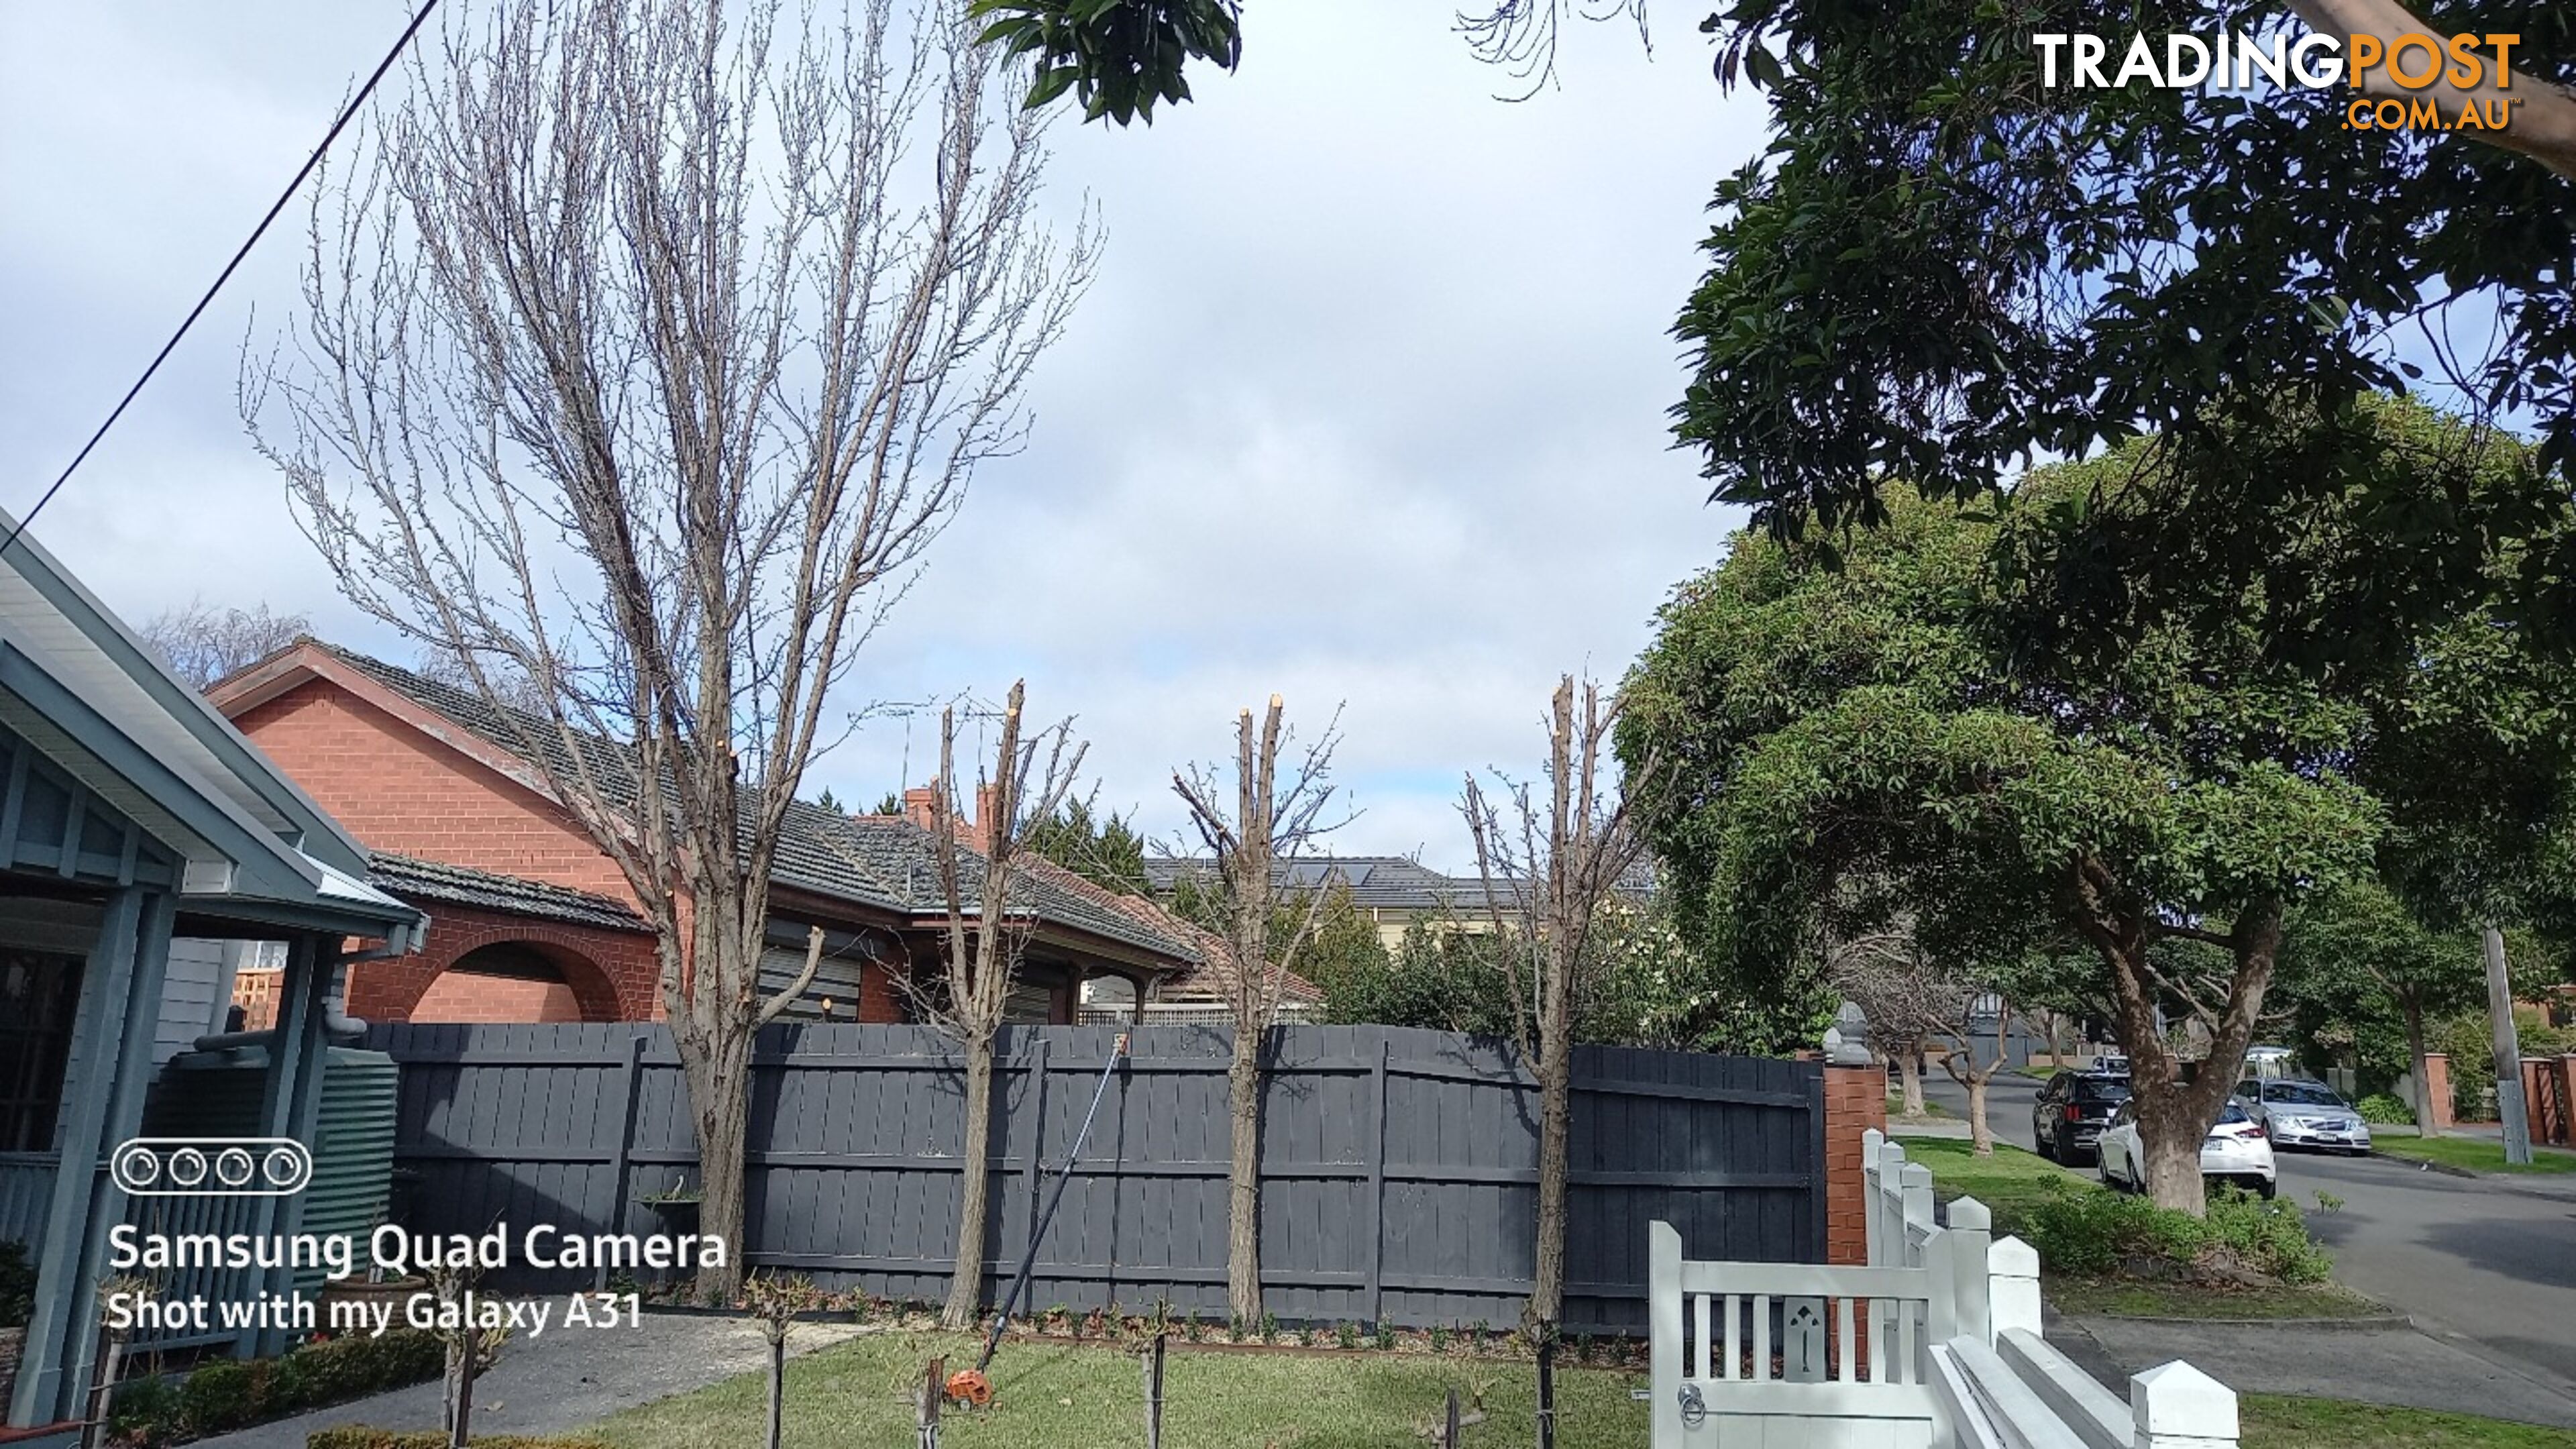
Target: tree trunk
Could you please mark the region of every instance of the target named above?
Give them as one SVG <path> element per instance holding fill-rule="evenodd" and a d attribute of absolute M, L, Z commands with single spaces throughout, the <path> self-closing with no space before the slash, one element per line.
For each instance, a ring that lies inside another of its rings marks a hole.
<path fill-rule="evenodd" d="M 722 1240 L 725 1250 L 722 1266 L 701 1260 L 694 1284 L 697 1300 L 709 1306 L 731 1306 L 740 1292 L 743 1260 L 749 1248 L 744 1238 L 751 1033 L 702 1026 L 673 1033 L 689 1089 L 700 1168 L 699 1234 Z"/>
<path fill-rule="evenodd" d="M 1239 1329 L 1257 1325 L 1262 1314 L 1259 1254 L 1261 1059 L 1264 1033 L 1237 1029 L 1228 1076 L 1231 1129 L 1228 1277 L 1229 1315 Z"/>
<path fill-rule="evenodd" d="M 1541 1092 L 1541 1118 L 1534 1286 L 1523 1318 L 1536 1337 L 1561 1320 L 1565 1273 L 1570 1105 L 1571 1049 L 1564 1023 L 1550 1022 L 1541 1040 L 1538 1079 Z"/>
<path fill-rule="evenodd" d="M 1966 1081 L 1966 1087 L 1973 1156 L 1990 1157 L 1994 1152 L 1994 1138 L 1989 1124 L 1987 1111 L 1989 1074 L 1972 1072 Z"/>
<path fill-rule="evenodd" d="M 2198 1114 L 2180 1110 L 2180 1104 L 2152 1113 L 2141 1110 L 2138 1123 L 2149 1195 L 2158 1206 L 2185 1212 L 2196 1217 L 2206 1215 L 2206 1192 L 2200 1166 L 2200 1151 L 2207 1134 L 2207 1125 L 2198 1121 Z"/>
<path fill-rule="evenodd" d="M 2403 1008 L 2412 1079 L 2417 1131 L 2423 1137 L 2441 1136 L 2430 1083 L 2428 1048 L 2420 1000 L 2410 994 L 2403 999 Z"/>
<path fill-rule="evenodd" d="M 964 1041 L 965 1091 L 960 1214 L 952 1280 L 942 1316 L 943 1326 L 955 1332 L 970 1329 L 979 1321 L 989 1212 L 992 1097 L 995 1050 L 992 1034 L 988 1030 L 970 1033 Z"/>
<path fill-rule="evenodd" d="M 1910 1046 L 1896 1054 L 1900 1069 L 1901 1099 L 1901 1115 L 1908 1119 L 1920 1118 L 1926 1115 L 1925 1097 L 1923 1092 L 1920 1055 L 1917 1050 Z"/>

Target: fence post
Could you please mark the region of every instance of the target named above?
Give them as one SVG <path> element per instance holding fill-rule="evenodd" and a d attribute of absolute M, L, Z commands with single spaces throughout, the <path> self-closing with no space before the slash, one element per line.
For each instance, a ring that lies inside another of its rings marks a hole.
<path fill-rule="evenodd" d="M 1910 1162 L 1904 1166 L 1901 1176 L 1900 1228 L 1897 1243 L 1901 1254 L 1897 1266 L 1921 1266 L 1923 1261 L 1915 1241 L 1915 1231 L 1919 1228 L 1927 1234 L 1934 1228 L 1934 1201 L 1932 1176 L 1928 1167 Z"/>
<path fill-rule="evenodd" d="M 1991 1337 L 1999 1340 L 2006 1331 L 2018 1329 L 2042 1336 L 2042 1306 L 2039 1278 L 2039 1262 L 2036 1250 L 2018 1237 L 2010 1236 L 1992 1240 L 1988 1253 L 1988 1329 Z"/>
<path fill-rule="evenodd" d="M 1901 1143 L 1887 1139 L 1881 1144 L 1876 1189 L 1870 1207 L 1879 1219 L 1878 1243 L 1882 1256 L 1874 1266 L 1904 1266 L 1908 1265 L 1903 1234 L 1901 1180 L 1908 1160 L 1906 1150 Z"/>
<path fill-rule="evenodd" d="M 1956 1332 L 1990 1345 L 1995 1340 L 1991 1316 L 1991 1213 L 1973 1197 L 1954 1200 L 1948 1207 L 1944 1236 L 1948 1242 L 1952 1272 L 1950 1291 L 1955 1303 Z"/>
<path fill-rule="evenodd" d="M 1370 1093 L 1370 1118 L 1371 1150 L 1367 1188 L 1367 1253 L 1364 1290 L 1367 1324 L 1374 1331 L 1381 1322 L 1384 1256 L 1384 1210 L 1389 1063 L 1392 1045 L 1381 1036 L 1372 1070 Z"/>
<path fill-rule="evenodd" d="M 2133 1429 L 2132 1449 L 2232 1449 L 2240 1439 L 2236 1393 L 2186 1362 L 2177 1360 L 2147 1370 L 2132 1378 L 2130 1388 Z"/>
<path fill-rule="evenodd" d="M 1677 1231 L 1668 1223 L 1658 1220 L 1649 1225 L 1648 1307 L 1650 1338 L 1651 1443 L 1657 1449 L 1678 1449 L 1685 1431 L 1678 1397 L 1682 1385 L 1684 1313 L 1682 1285 L 1682 1243 Z"/>
<path fill-rule="evenodd" d="M 1029 1257 L 1030 1269 L 1026 1300 L 1032 1304 L 1040 1302 L 1036 1285 L 1035 1253 L 1041 1212 L 1044 1134 L 1050 1042 L 1042 1034 L 1036 1041 L 1028 1070 L 1032 1075 L 1031 1099 L 1034 1107 L 1025 1177 L 1028 1206 L 1028 1220 L 1023 1246 Z M 989 1161 L 980 1168 L 990 1174 Z M 977 1165 L 969 1165 L 969 1170 L 977 1170 Z"/>
<path fill-rule="evenodd" d="M 611 1232 L 624 1232 L 631 1186 L 633 1143 L 640 1096 L 640 1080 L 647 1030 L 637 1028 L 627 1038 L 615 1114 L 620 1125 L 612 1172 L 612 1198 L 606 1215 Z M 609 1272 L 607 1255 L 603 1255 L 594 1272 L 594 1291 L 606 1291 Z M 745 1243 L 737 1251 L 748 1250 Z"/>
<path fill-rule="evenodd" d="M 1862 1135 L 1862 1160 L 1861 1203 L 1867 1249 L 1864 1262 L 1873 1266 L 1881 1265 L 1879 1216 L 1877 1209 L 1879 1190 L 1879 1159 L 1886 1138 L 1884 1133 L 1875 1127 L 1865 1129 Z"/>

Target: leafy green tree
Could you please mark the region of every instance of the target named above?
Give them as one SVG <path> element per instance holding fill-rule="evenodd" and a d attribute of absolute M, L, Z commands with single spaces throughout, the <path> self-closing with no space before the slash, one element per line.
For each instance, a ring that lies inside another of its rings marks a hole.
<path fill-rule="evenodd" d="M 1150 895 L 1150 886 L 1144 867 L 1144 839 L 1116 812 L 1096 818 L 1088 802 L 1076 799 L 1056 814 L 1032 827 L 1030 845 L 1041 855 L 1107 889 L 1126 895 Z"/>
<path fill-rule="evenodd" d="M 2284 990 L 2310 1022 L 2337 1017 L 2359 1032 L 2392 1020 L 2402 1034 L 2404 1054 L 2413 1080 L 2417 1124 L 2429 1136 L 2437 1131 L 2425 1059 L 2430 1049 L 2427 1022 L 2477 1007 L 2484 997 L 2484 975 L 2479 943 L 2473 933 L 2428 931 L 2380 881 L 2368 877 L 2302 902 L 2285 925 L 2281 964 Z"/>
<path fill-rule="evenodd" d="M 1190 60 L 1211 63 L 1231 72 L 1238 63 L 1241 47 L 1239 0 L 976 0 L 970 13 L 988 23 L 979 40 L 999 44 L 1007 55 L 1032 57 L 1033 74 L 1025 105 L 1041 108 L 1072 89 L 1087 120 L 1108 118 L 1123 126 L 1141 118 L 1150 124 L 1155 103 L 1176 103 L 1192 98 L 1184 71 Z"/>
<path fill-rule="evenodd" d="M 2060 560 L 2102 595 L 2137 589 L 2132 552 L 2183 548 L 2249 582 L 2287 555 L 2308 507 L 2347 500 L 2377 516 L 2385 544 L 2415 554 L 2417 584 L 2342 618 L 2365 639 L 2440 606 L 2444 590 L 2479 575 L 2494 531 L 2565 514 L 2576 445 L 2576 239 L 2568 175 L 2575 174 L 2576 11 L 2550 0 L 2494 0 L 2441 7 L 2446 27 L 2517 34 L 2515 92 L 2526 101 L 2509 133 L 2353 133 L 2342 122 L 2351 91 L 2043 87 L 2035 33 L 2238 33 L 2250 17 L 2227 0 L 2102 4 L 2048 0 L 1942 0 L 1896 7 L 1831 0 L 1742 0 L 1711 19 L 1724 45 L 1721 67 L 1768 94 L 1773 143 L 1717 187 L 1709 271 L 1678 319 L 1694 373 L 1676 413 L 1679 438 L 1700 450 L 1717 499 L 1747 504 L 1780 533 L 1880 519 L 1894 479 L 1940 499 L 1982 499 L 2031 455 L 2083 458 L 2149 429 L 2182 461 L 2166 476 L 2185 484 L 2111 535 Z M 2408 386 L 2431 388 L 2447 407 L 2539 430 L 2538 467 L 2520 495 L 2470 506 L 2347 445 L 2363 401 Z M 2576 548 L 2561 540 L 2523 559 L 2524 608 L 2564 623 L 2576 607 Z M 2389 0 L 2302 0 L 2291 7 L 2310 23 L 2375 31 L 2411 21 Z M 2278 427 L 2286 400 L 2312 425 Z"/>
<path fill-rule="evenodd" d="M 1623 756 L 1668 759 L 1678 771 L 1655 813 L 1658 843 L 1684 924 L 1730 969 L 1755 979 L 1784 971 L 1820 920 L 1845 909 L 1851 881 L 1873 882 L 1872 910 L 1907 912 L 1926 951 L 1955 959 L 2009 959 L 2052 939 L 2080 940 L 2098 963 L 2135 1077 L 2150 1188 L 2164 1205 L 2199 1210 L 2198 1145 L 2235 1078 L 2272 974 L 2284 908 L 2305 891 L 2365 872 L 2382 826 L 2382 807 L 2346 776 L 2368 719 L 2355 700 L 2269 661 L 2260 596 L 2242 597 L 2228 628 L 2219 609 L 2145 632 L 2135 649 L 2063 669 L 2051 656 L 1996 647 L 2010 579 L 1985 566 L 2023 516 L 2045 519 L 2154 473 L 2143 444 L 2094 462 L 2030 474 L 2004 522 L 1890 489 L 1885 526 L 1856 536 L 1836 568 L 1814 549 L 1747 532 L 1722 566 L 1682 586 L 1633 676 Z M 2186 1083 L 2175 1048 L 2157 1030 L 2159 1009 L 2176 1006 L 2201 1020 L 2210 1042 L 2206 1069 Z M 2163 966 L 2176 941 L 2220 952 L 2226 968 L 2214 994 Z"/>

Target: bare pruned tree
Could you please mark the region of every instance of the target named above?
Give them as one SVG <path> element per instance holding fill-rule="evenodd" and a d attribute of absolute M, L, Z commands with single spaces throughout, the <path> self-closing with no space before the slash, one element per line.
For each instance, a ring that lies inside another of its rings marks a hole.
<path fill-rule="evenodd" d="M 1913 916 L 1900 910 L 1860 925 L 1844 925 L 1830 934 L 1825 949 L 1829 980 L 1865 1013 L 1871 1048 L 1900 1061 L 1905 1116 L 1922 1117 L 1921 1065 L 1925 1057 L 1937 1055 L 1944 1071 L 1967 1091 L 1973 1152 L 1991 1156 L 1994 1142 L 1986 1111 L 1989 1084 L 2005 1063 L 2011 1009 L 1997 992 L 1995 975 L 1927 949 L 1916 933 Z M 1990 1043 L 1980 1031 L 1987 1001 L 1994 1001 L 1995 1018 Z"/>
<path fill-rule="evenodd" d="M 996 1042 L 1034 917 L 1011 907 L 1032 828 L 1052 817 L 1070 794 L 1087 747 L 1072 737 L 1070 720 L 1023 736 L 1024 682 L 1015 682 L 1007 697 L 989 777 L 978 775 L 972 849 L 960 824 L 954 786 L 956 723 L 953 707 L 941 713 L 939 778 L 934 784 L 935 869 L 947 908 L 941 981 L 911 986 L 916 1013 L 959 1038 L 964 1059 L 964 1163 L 955 1262 L 942 1322 L 953 1331 L 971 1328 L 979 1318 L 989 1211 L 992 1103 Z"/>
<path fill-rule="evenodd" d="M 1347 821 L 1322 820 L 1333 791 L 1329 778 L 1331 758 L 1338 741 L 1338 711 L 1317 740 L 1282 774 L 1281 755 L 1294 746 L 1283 724 L 1283 699 L 1274 693 L 1258 726 L 1250 709 L 1240 711 L 1231 791 L 1218 768 L 1193 765 L 1174 773 L 1173 787 L 1187 809 L 1192 830 L 1217 871 L 1213 889 L 1203 899 L 1230 958 L 1215 972 L 1223 987 L 1233 1034 L 1228 1078 L 1230 1125 L 1228 1296 L 1230 1315 L 1239 1326 L 1260 1319 L 1259 1221 L 1262 1079 L 1286 984 L 1320 920 L 1326 890 L 1284 891 L 1274 867 L 1300 859 L 1330 830 Z M 1289 898 L 1301 906 L 1288 920 L 1273 916 Z"/>
<path fill-rule="evenodd" d="M 1466 778 L 1462 809 L 1474 839 L 1482 887 L 1515 1002 L 1515 1027 L 1525 1059 L 1534 1046 L 1541 1118 L 1534 1286 L 1523 1319 L 1534 1336 L 1552 1335 L 1561 1318 L 1564 1287 L 1573 1033 L 1577 1012 L 1607 967 L 1603 928 L 1622 882 L 1645 852 L 1644 834 L 1632 827 L 1627 793 L 1602 773 L 1620 707 L 1593 682 L 1563 676 L 1550 701 L 1545 804 L 1534 800 L 1530 784 L 1496 777 L 1513 818 L 1507 821 L 1472 772 Z M 1530 974 L 1526 995 L 1519 975 L 1524 966 Z"/>
<path fill-rule="evenodd" d="M 285 474 L 293 511 L 351 601 L 422 647 L 455 660 L 562 808 L 616 864 L 657 935 L 663 1003 L 686 1074 L 704 1177 L 703 1227 L 738 1247 L 698 1275 L 701 1293 L 730 1297 L 737 1287 L 751 1039 L 805 984 L 764 996 L 757 973 L 780 834 L 808 765 L 849 727 L 825 708 L 985 460 L 1019 445 L 1023 385 L 1093 270 L 1088 218 L 1063 242 L 1037 216 L 1042 121 L 997 74 L 962 0 L 861 0 L 828 16 L 763 0 L 505 0 L 448 15 L 442 45 L 412 64 L 410 95 L 371 136 L 355 176 L 316 193 L 299 324 L 284 358 L 245 359 L 242 405 L 259 447 Z"/>
<path fill-rule="evenodd" d="M 187 683 L 200 690 L 312 633 L 311 621 L 306 615 L 272 613 L 264 602 L 249 609 L 217 607 L 196 599 L 186 606 L 155 614 L 138 632 L 141 641 L 155 652 Z"/>

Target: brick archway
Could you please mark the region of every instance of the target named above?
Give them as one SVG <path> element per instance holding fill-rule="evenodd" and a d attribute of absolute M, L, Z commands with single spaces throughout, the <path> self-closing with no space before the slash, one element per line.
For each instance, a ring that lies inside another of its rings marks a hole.
<path fill-rule="evenodd" d="M 409 1021 L 441 977 L 484 948 L 513 947 L 543 958 L 569 989 L 582 1021 L 636 1021 L 657 1019 L 658 968 L 653 939 L 646 934 L 575 925 L 432 901 L 423 903 L 433 924 L 421 951 L 402 957 L 364 963 L 354 968 L 349 987 L 349 1012 L 369 1021 Z"/>

